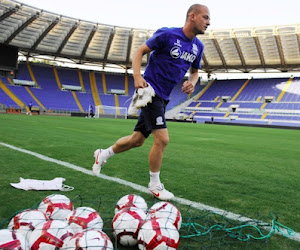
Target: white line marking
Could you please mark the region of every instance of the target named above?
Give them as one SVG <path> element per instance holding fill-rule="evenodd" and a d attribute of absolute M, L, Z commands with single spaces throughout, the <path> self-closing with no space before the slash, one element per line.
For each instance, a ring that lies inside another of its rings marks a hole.
<path fill-rule="evenodd" d="M 204 211 L 210 211 L 217 214 L 221 215 L 229 219 L 244 222 L 254 221 L 253 219 L 246 217 L 217 208 L 213 207 L 197 202 L 191 201 L 183 198 L 175 197 L 174 196 L 173 200 L 179 203 L 190 206 L 196 209 Z M 93 175 L 92 171 L 79 166 L 52 158 L 24 149 L 16 147 L 12 145 L 1 142 L 0 141 L 0 145 L 14 150 L 34 156 L 45 161 L 52 162 L 83 173 L 89 175 Z M 119 178 L 113 177 L 108 176 L 100 173 L 99 178 L 100 178 L 118 183 L 123 185 L 128 186 L 138 191 L 148 194 L 148 188 Z M 295 232 L 295 236 L 294 234 L 288 238 L 300 242 L 300 233 Z M 286 229 L 281 228 L 281 232 L 287 235 L 288 233 Z M 266 229 L 264 230 L 270 231 L 271 227 L 267 226 L 262 228 Z M 281 235 L 281 233 L 277 232 L 275 233 Z M 262 222 L 264 224 L 268 224 L 263 222 Z"/>

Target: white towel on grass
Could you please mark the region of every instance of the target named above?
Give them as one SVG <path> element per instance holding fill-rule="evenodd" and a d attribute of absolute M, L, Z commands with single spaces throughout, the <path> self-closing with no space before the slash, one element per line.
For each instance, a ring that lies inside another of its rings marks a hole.
<path fill-rule="evenodd" d="M 43 180 L 29 179 L 25 179 L 21 177 L 20 178 L 20 182 L 18 183 L 10 183 L 11 185 L 12 186 L 18 189 L 29 190 L 55 190 L 66 191 L 70 191 L 74 189 L 74 187 L 71 187 L 64 184 L 62 183 L 67 179 L 60 177 L 55 178 L 52 180 Z"/>

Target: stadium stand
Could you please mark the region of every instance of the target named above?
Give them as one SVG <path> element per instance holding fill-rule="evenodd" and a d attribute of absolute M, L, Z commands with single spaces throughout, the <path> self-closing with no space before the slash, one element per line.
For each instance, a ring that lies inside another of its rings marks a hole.
<path fill-rule="evenodd" d="M 209 88 L 209 91 L 207 91 L 199 98 L 200 102 L 202 100 L 210 101 L 215 100 L 216 97 L 221 96 L 228 96 L 233 97 L 235 94 L 241 87 L 244 82 L 243 80 L 225 80 L 223 81 L 215 81 L 213 85 Z"/>
<path fill-rule="evenodd" d="M 274 78 L 276 79 L 226 80 L 216 80 L 206 90 L 204 85 L 197 84 L 196 90 L 194 95 L 191 99 L 181 92 L 181 84 L 178 84 L 174 89 L 171 95 L 168 110 L 170 110 L 188 100 L 192 100 L 188 106 L 182 110 L 181 114 L 198 122 L 221 122 L 259 124 L 278 124 L 286 126 L 300 126 L 300 79 Z M 128 108 L 134 89 L 133 79 L 131 75 L 87 71 L 74 69 L 54 67 L 50 65 L 30 64 L 30 68 L 26 63 L 21 63 L 18 70 L 17 79 L 31 81 L 33 73 L 38 87 L 14 85 L 8 78 L 1 77 L 2 82 L 24 106 L 19 108 L 26 108 L 26 104 L 32 101 L 34 106 L 38 107 L 42 111 L 62 113 L 76 112 L 81 113 L 88 112 L 89 105 L 96 106 L 95 98 L 93 94 L 93 79 L 95 80 L 96 88 L 101 104 L 104 105 Z M 9 97 L 1 87 L 0 90 L 0 97 L 1 103 L 7 107 L 19 107 L 13 98 Z M 61 84 L 66 84 L 78 86 L 83 86 L 84 91 L 65 91 L 61 89 Z M 123 91 L 123 94 L 115 94 L 110 92 L 113 90 Z M 271 101 L 266 97 L 275 97 Z"/>
<path fill-rule="evenodd" d="M 224 122 L 239 123 L 260 124 L 278 124 L 286 126 L 300 126 L 300 79 L 274 78 L 276 79 L 252 79 L 247 81 L 242 79 L 236 80 L 216 80 L 206 90 L 204 85 L 197 84 L 196 90 L 194 95 L 191 99 L 181 92 L 181 84 L 178 84 L 174 89 L 171 95 L 168 110 L 170 110 L 188 100 L 194 100 L 180 113 L 187 117 L 198 122 Z M 14 85 L 8 78 L 1 77 L 2 82 L 25 107 L 19 107 L 25 109 L 28 102 L 32 101 L 34 106 L 38 107 L 40 110 L 49 112 L 66 113 L 74 112 L 83 113 L 88 112 L 89 105 L 96 106 L 95 98 L 93 92 L 93 78 L 95 81 L 97 94 L 102 105 L 121 107 L 128 107 L 130 103 L 130 99 L 134 90 L 133 79 L 131 75 L 87 71 L 74 69 L 54 67 L 50 65 L 30 64 L 30 68 L 26 63 L 21 63 L 18 70 L 17 79 L 31 81 L 33 73 L 38 87 Z M 18 107 L 18 105 L 13 98 L 9 97 L 1 87 L 0 90 L 0 97 L 1 103 L 7 107 Z M 78 86 L 83 86 L 84 91 L 65 91 L 61 89 L 61 84 L 66 84 Z M 114 90 L 124 91 L 122 94 L 115 94 L 110 92 Z M 266 97 L 275 97 L 271 101 Z"/>
<path fill-rule="evenodd" d="M 286 126 L 300 126 L 300 101 L 299 103 L 300 89 L 299 78 L 292 79 L 280 78 L 272 79 L 251 79 L 238 94 L 238 91 L 242 84 L 242 80 L 217 80 L 211 85 L 201 97 L 190 104 L 182 113 L 191 118 L 199 122 L 221 122 L 258 124 L 278 124 Z M 222 95 L 230 97 L 231 98 L 222 101 Z M 230 100 L 234 95 L 236 97 L 234 101 Z"/>
<path fill-rule="evenodd" d="M 273 79 L 252 79 L 241 93 L 236 99 L 236 101 L 256 101 L 258 97 L 263 96 L 261 97 L 268 96 L 275 96 L 276 100 L 279 95 L 280 95 L 281 91 L 282 90 L 278 89 L 278 85 L 285 84 L 289 80 L 287 79 L 283 79 L 281 78 L 277 79 L 271 78 Z"/>
<path fill-rule="evenodd" d="M 80 111 L 70 91 L 62 91 L 59 85 L 64 85 L 62 84 L 81 86 L 79 78 L 78 70 L 74 69 L 55 68 L 58 76 L 55 76 L 54 66 L 47 65 L 31 64 L 31 69 L 40 88 L 30 87 L 32 92 L 43 104 L 47 110 L 67 110 L 76 112 L 80 112 Z M 106 84 L 104 86 L 102 73 L 98 73 L 85 71 L 81 71 L 82 80 L 85 91 L 76 93 L 79 101 L 84 110 L 87 111 L 90 104 L 95 105 L 93 98 L 91 84 L 91 75 L 95 78 L 97 89 L 102 105 L 116 106 L 116 98 L 120 107 L 128 107 L 130 103 L 130 99 L 134 91 L 133 76 L 128 76 L 127 81 L 128 94 L 125 96 L 126 84 L 126 74 L 112 74 L 106 73 L 104 76 Z M 169 109 L 185 101 L 188 97 L 181 92 L 181 86 L 179 83 L 175 88 L 170 98 Z M 32 98 L 25 89 L 25 86 L 12 86 L 4 76 L 3 80 L 11 90 L 16 89 L 16 95 L 27 104 Z M 26 64 L 20 63 L 17 78 L 25 80 L 32 80 Z M 115 96 L 115 94 L 108 94 L 113 90 L 117 90 L 124 91 L 124 94 Z M 4 101 L 5 105 L 10 106 L 14 105 L 14 102 Z M 199 92 L 203 86 L 197 85 L 195 93 Z M 60 84 L 57 83 L 57 77 L 58 77 Z M 38 102 L 33 104 L 39 106 Z"/>
<path fill-rule="evenodd" d="M 4 104 L 4 107 L 17 107 L 17 104 L 6 94 L 2 88 L 0 88 L 0 101 L 3 106 Z M 3 77 L 0 78 L 0 79 L 2 83 L 7 85 L 9 84 L 7 79 Z"/>

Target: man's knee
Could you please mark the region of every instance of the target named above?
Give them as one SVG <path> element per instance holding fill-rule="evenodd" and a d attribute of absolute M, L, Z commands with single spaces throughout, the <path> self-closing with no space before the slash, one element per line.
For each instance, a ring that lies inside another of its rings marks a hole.
<path fill-rule="evenodd" d="M 131 141 L 133 147 L 139 147 L 143 145 L 145 141 L 145 137 L 140 133 L 135 132 L 132 136 Z"/>
<path fill-rule="evenodd" d="M 166 134 L 166 136 L 156 137 L 155 140 L 155 144 L 158 146 L 163 147 L 163 148 L 167 146 L 169 142 L 169 138 Z"/>
<path fill-rule="evenodd" d="M 168 137 L 161 138 L 160 142 L 163 147 L 166 147 L 168 145 L 169 141 L 169 137 L 167 136 Z"/>
<path fill-rule="evenodd" d="M 135 147 L 139 147 L 143 145 L 144 144 L 144 140 L 136 140 L 133 142 L 134 146 Z"/>

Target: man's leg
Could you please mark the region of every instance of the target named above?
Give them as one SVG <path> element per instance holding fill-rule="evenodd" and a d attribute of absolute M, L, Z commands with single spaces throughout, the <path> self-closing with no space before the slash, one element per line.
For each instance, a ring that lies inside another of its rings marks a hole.
<path fill-rule="evenodd" d="M 94 175 L 99 175 L 101 168 L 107 160 L 107 159 L 116 154 L 119 153 L 129 150 L 129 149 L 137 147 L 142 146 L 146 138 L 144 137 L 142 133 L 138 131 L 134 131 L 133 134 L 118 139 L 116 143 L 110 147 L 106 149 L 98 149 L 94 152 L 95 162 L 93 166 L 93 171 Z"/>
<path fill-rule="evenodd" d="M 134 131 L 133 134 L 120 138 L 112 147 L 112 149 L 115 154 L 123 152 L 129 150 L 129 149 L 142 146 L 144 142 L 146 139 L 141 132 L 137 131 Z"/>
<path fill-rule="evenodd" d="M 160 170 L 164 151 L 169 141 L 169 137 L 167 128 L 163 128 L 165 129 L 157 129 L 152 131 L 154 142 L 150 151 L 149 158 L 149 168 L 151 172 L 159 172 Z"/>
<path fill-rule="evenodd" d="M 173 194 L 165 189 L 163 185 L 160 181 L 160 176 L 159 178 L 164 151 L 169 141 L 169 137 L 167 128 L 162 128 L 164 129 L 157 129 L 152 131 L 154 142 L 150 151 L 149 156 L 149 162 L 150 176 L 149 189 L 150 193 L 159 199 L 164 200 L 171 200 L 174 196 Z"/>

